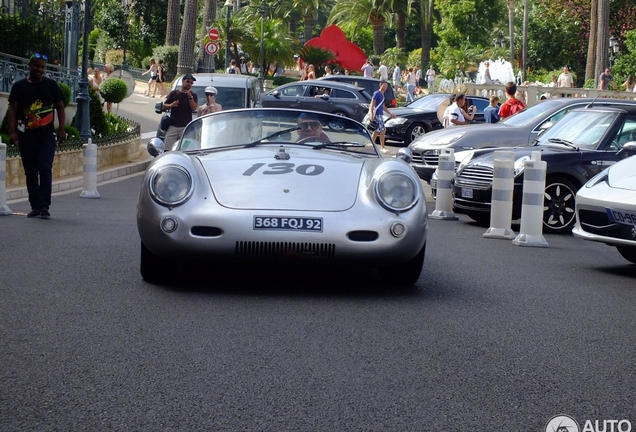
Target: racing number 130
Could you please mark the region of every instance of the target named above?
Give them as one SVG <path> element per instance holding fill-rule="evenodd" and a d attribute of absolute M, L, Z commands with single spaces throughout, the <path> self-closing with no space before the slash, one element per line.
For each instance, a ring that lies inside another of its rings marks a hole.
<path fill-rule="evenodd" d="M 286 174 L 294 172 L 294 171 L 301 175 L 314 176 L 319 175 L 324 172 L 324 167 L 319 165 L 311 164 L 304 164 L 297 167 L 292 163 L 273 163 L 266 165 L 269 169 L 261 171 L 263 175 Z M 264 163 L 257 163 L 253 165 L 242 174 L 245 176 L 250 176 L 266 164 Z"/>

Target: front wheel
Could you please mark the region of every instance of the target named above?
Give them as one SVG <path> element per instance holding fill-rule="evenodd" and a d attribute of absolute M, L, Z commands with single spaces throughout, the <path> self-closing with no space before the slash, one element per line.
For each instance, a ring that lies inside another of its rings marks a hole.
<path fill-rule="evenodd" d="M 490 213 L 478 212 L 466 212 L 467 216 L 477 223 L 478 225 L 483 226 L 489 226 L 491 217 L 490 218 Z"/>
<path fill-rule="evenodd" d="M 345 121 L 339 120 L 329 120 L 328 125 L 329 129 L 335 131 L 341 131 L 345 129 Z M 345 113 L 341 112 L 334 112 L 333 114 L 337 115 L 338 116 L 348 118 L 348 117 Z"/>
<path fill-rule="evenodd" d="M 617 249 L 621 256 L 632 263 L 636 264 L 636 247 L 622 246 L 616 246 Z"/>
<path fill-rule="evenodd" d="M 378 269 L 380 279 L 384 284 L 403 285 L 403 286 L 412 285 L 417 282 L 421 274 L 424 262 L 426 242 L 415 257 L 404 263 L 395 265 L 388 267 L 383 267 Z"/>
<path fill-rule="evenodd" d="M 405 135 L 404 142 L 407 146 L 409 144 L 420 136 L 425 134 L 427 131 L 424 125 L 419 123 L 415 123 L 409 127 Z"/>
<path fill-rule="evenodd" d="M 568 233 L 572 230 L 575 220 L 575 196 L 578 189 L 570 180 L 560 177 L 551 177 L 547 179 L 544 195 L 544 228 L 546 232 L 555 233 Z"/>

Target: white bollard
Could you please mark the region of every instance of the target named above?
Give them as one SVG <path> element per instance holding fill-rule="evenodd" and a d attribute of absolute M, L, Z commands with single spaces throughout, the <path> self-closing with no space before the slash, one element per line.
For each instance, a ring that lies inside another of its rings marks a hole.
<path fill-rule="evenodd" d="M 458 220 L 458 218 L 452 210 L 452 187 L 451 183 L 455 175 L 455 164 L 454 149 L 442 149 L 440 154 L 437 172 L 438 176 L 437 185 L 437 193 L 435 210 L 428 216 L 432 219 L 447 220 Z"/>
<path fill-rule="evenodd" d="M 11 215 L 13 213 L 6 203 L 6 163 L 7 145 L 3 143 L 0 138 L 0 216 Z"/>
<path fill-rule="evenodd" d="M 523 195 L 521 219 L 520 233 L 513 241 L 514 245 L 522 246 L 543 247 L 548 247 L 548 244 L 542 234 L 543 223 L 544 203 L 545 184 L 547 165 L 546 161 L 541 161 L 541 153 L 537 151 L 532 153 L 532 160 L 526 161 L 524 171 Z"/>
<path fill-rule="evenodd" d="M 92 143 L 92 141 L 89 137 L 88 143 L 83 145 L 83 189 L 80 195 L 80 198 L 88 198 L 95 199 L 100 197 L 96 187 L 97 185 L 97 145 Z"/>
<path fill-rule="evenodd" d="M 494 156 L 492 192 L 491 205 L 491 226 L 483 235 L 484 238 L 502 239 L 515 239 L 515 234 L 511 228 L 513 199 L 514 177 L 514 152 L 510 151 L 495 151 Z"/>

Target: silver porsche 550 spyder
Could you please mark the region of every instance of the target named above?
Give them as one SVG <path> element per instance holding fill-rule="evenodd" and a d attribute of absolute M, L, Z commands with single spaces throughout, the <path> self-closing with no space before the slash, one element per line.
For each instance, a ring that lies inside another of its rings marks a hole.
<path fill-rule="evenodd" d="M 386 283 L 411 284 L 417 282 L 422 269 L 426 245 L 427 217 L 425 198 L 418 176 L 408 164 L 409 150 L 401 148 L 397 158 L 383 158 L 364 126 L 349 118 L 323 113 L 281 109 L 246 109 L 214 113 L 194 120 L 186 128 L 174 151 L 163 153 L 163 142 L 155 137 L 148 145 L 149 152 L 157 157 L 146 171 L 139 197 L 137 222 L 141 243 L 141 276 L 149 282 L 161 282 L 169 278 L 180 260 L 204 259 L 208 262 L 286 262 L 335 265 L 357 263 L 378 268 L 381 279 Z"/>

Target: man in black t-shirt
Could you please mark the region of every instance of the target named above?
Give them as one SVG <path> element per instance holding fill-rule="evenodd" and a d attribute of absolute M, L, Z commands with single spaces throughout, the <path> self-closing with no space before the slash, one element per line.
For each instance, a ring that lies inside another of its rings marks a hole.
<path fill-rule="evenodd" d="M 56 111 L 58 118 L 59 126 L 57 134 L 57 139 L 61 142 L 66 139 L 65 126 L 65 113 L 61 90 L 55 81 L 44 76 L 47 57 L 37 53 L 30 57 L 29 64 L 30 72 L 28 78 L 15 82 L 12 87 L 9 98 L 9 127 L 11 144 L 18 145 L 25 173 L 27 189 L 32 210 L 27 214 L 28 218 L 38 217 L 44 219 L 50 218 L 49 208 L 51 203 L 52 181 L 52 168 L 56 147 L 56 137 L 54 125 Z"/>
<path fill-rule="evenodd" d="M 191 74 L 186 74 L 182 79 L 182 83 L 181 88 L 170 92 L 163 104 L 163 110 L 170 110 L 170 115 L 171 121 L 164 140 L 166 151 L 170 151 L 176 141 L 180 139 L 185 126 L 192 120 L 192 112 L 197 110 L 198 106 L 198 99 L 196 94 L 191 91 L 191 87 L 196 80 Z"/>

